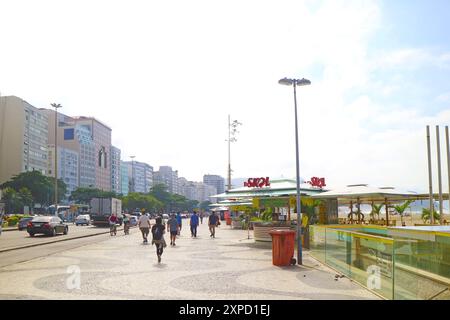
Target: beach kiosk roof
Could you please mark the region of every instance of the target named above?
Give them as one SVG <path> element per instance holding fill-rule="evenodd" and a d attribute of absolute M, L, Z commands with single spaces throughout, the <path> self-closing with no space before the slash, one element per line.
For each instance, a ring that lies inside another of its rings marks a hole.
<path fill-rule="evenodd" d="M 242 187 L 229 190 L 224 193 L 215 195 L 210 197 L 216 198 L 229 199 L 256 198 L 265 197 L 278 197 L 296 195 L 296 180 L 286 179 L 280 179 L 276 180 L 270 180 L 270 186 L 260 187 L 262 188 L 250 187 Z M 302 196 L 309 196 L 314 195 L 325 191 L 321 189 L 313 187 L 306 183 L 300 185 L 300 192 Z"/>
<path fill-rule="evenodd" d="M 412 191 L 406 191 L 398 190 L 393 187 L 371 187 L 366 184 L 357 184 L 355 185 L 349 185 L 345 187 L 336 189 L 311 196 L 312 198 L 325 199 L 334 198 L 343 201 L 358 201 L 362 202 L 371 201 L 378 201 L 383 202 L 387 199 L 397 201 L 402 201 L 408 199 L 416 199 L 419 195 Z"/>

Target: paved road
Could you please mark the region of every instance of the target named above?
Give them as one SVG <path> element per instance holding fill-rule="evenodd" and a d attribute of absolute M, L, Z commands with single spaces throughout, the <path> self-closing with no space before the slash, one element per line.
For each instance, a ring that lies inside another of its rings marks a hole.
<path fill-rule="evenodd" d="M 222 224 L 215 239 L 210 238 L 206 224 L 199 227 L 199 238 L 191 238 L 185 224 L 175 247 L 168 246 L 163 253 L 162 264 L 158 264 L 154 245 L 143 245 L 139 230 L 134 228 L 129 236 L 120 235 L 116 237 L 100 236 L 45 245 L 38 247 L 41 253 L 28 256 L 32 249 L 24 249 L 6 253 L 0 253 L 0 261 L 10 261 L 0 266 L 0 299 L 200 299 L 205 300 L 228 299 L 262 299 L 379 299 L 375 295 L 344 277 L 336 281 L 334 272 L 314 260 L 305 252 L 304 260 L 305 266 L 278 267 L 271 265 L 271 248 L 266 245 L 255 244 L 253 240 L 247 240 L 247 231 L 232 230 Z M 80 286 L 76 286 L 76 276 L 79 270 Z M 17 255 L 21 250 L 24 254 L 21 259 Z"/>
<path fill-rule="evenodd" d="M 104 233 L 109 232 L 109 229 L 107 228 L 91 226 L 76 226 L 72 224 L 68 224 L 69 228 L 69 232 L 68 235 L 59 234 L 54 237 L 50 237 L 45 235 L 35 235 L 34 237 L 30 237 L 26 230 L 20 231 L 11 231 L 5 232 L 0 235 L 0 252 L 11 248 L 15 248 L 37 244 L 51 243 L 59 240 L 76 238 L 82 236 Z"/>

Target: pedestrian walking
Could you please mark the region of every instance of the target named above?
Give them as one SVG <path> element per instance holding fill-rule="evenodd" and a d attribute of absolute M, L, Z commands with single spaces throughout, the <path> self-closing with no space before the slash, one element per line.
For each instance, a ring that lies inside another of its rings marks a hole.
<path fill-rule="evenodd" d="M 203 220 L 204 214 L 202 211 L 200 214 L 200 218 L 201 224 L 203 224 Z"/>
<path fill-rule="evenodd" d="M 215 238 L 215 229 L 219 222 L 219 218 L 218 217 L 215 213 L 216 212 L 212 212 L 210 216 L 209 217 L 208 223 L 210 232 L 210 237 Z"/>
<path fill-rule="evenodd" d="M 191 237 L 197 237 L 197 228 L 199 224 L 199 218 L 196 212 L 194 212 L 190 219 L 190 223 Z"/>
<path fill-rule="evenodd" d="M 171 245 L 174 246 L 175 246 L 175 242 L 179 227 L 178 222 L 174 214 L 173 213 L 167 223 L 167 231 L 170 232 Z"/>
<path fill-rule="evenodd" d="M 143 242 L 144 244 L 149 242 L 148 241 L 147 238 L 150 230 L 151 224 L 150 219 L 147 215 L 143 214 L 142 213 L 139 219 L 138 224 L 138 225 L 141 231 L 143 238 Z"/>
<path fill-rule="evenodd" d="M 152 226 L 151 232 L 152 230 L 152 244 L 156 244 L 156 252 L 158 260 L 158 263 L 162 262 L 161 261 L 161 255 L 162 257 L 164 247 L 166 247 L 166 243 L 164 237 L 165 230 L 165 226 L 162 221 L 162 217 L 157 217 L 156 220 L 156 224 Z"/>
<path fill-rule="evenodd" d="M 178 229 L 178 234 L 176 235 L 180 235 L 182 227 L 182 218 L 180 212 L 178 212 L 176 216 L 176 219 L 178 223 L 179 228 Z"/>

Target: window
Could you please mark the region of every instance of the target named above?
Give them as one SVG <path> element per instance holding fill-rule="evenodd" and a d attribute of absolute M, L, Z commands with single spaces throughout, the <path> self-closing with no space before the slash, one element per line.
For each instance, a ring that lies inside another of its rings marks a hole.
<path fill-rule="evenodd" d="M 74 140 L 74 129 L 72 128 L 68 129 L 64 129 L 64 140 Z"/>

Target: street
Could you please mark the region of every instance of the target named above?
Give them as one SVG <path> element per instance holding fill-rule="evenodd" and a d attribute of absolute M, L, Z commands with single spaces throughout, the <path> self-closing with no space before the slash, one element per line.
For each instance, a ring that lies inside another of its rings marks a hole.
<path fill-rule="evenodd" d="M 69 229 L 68 235 L 57 234 L 55 237 L 50 237 L 46 235 L 38 234 L 33 237 L 30 237 L 26 230 L 18 231 L 18 230 L 3 232 L 0 236 L 0 252 L 13 248 L 26 246 L 38 244 L 49 243 L 62 240 L 75 238 L 83 236 L 92 235 L 101 233 L 105 233 L 109 232 L 109 228 L 91 226 L 77 226 L 74 224 L 70 223 L 66 225 L 68 225 Z"/>
<path fill-rule="evenodd" d="M 304 252 L 304 266 L 278 267 L 272 265 L 271 247 L 266 244 L 255 244 L 253 239 L 247 240 L 247 230 L 231 230 L 229 226 L 223 225 L 217 229 L 215 239 L 210 239 L 207 224 L 200 225 L 197 238 L 191 238 L 188 224 L 184 221 L 183 229 L 175 247 L 167 246 L 164 250 L 161 264 L 158 264 L 154 246 L 142 244 L 141 232 L 136 228 L 131 229 L 131 235 L 125 236 L 121 230 L 115 238 L 107 234 L 0 253 L 0 299 L 200 299 L 205 300 L 228 299 L 240 299 L 244 300 L 257 299 L 379 299 L 378 297 L 346 278 L 335 279 L 335 272 L 319 263 Z M 166 233 L 165 237 L 168 242 L 170 237 Z"/>

